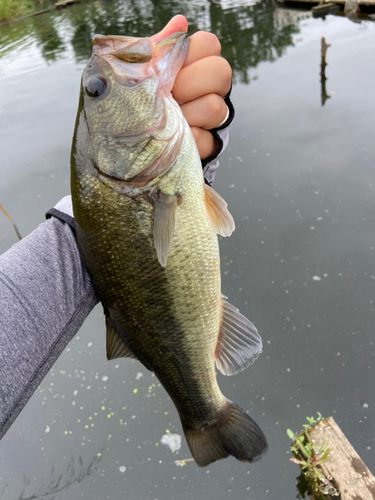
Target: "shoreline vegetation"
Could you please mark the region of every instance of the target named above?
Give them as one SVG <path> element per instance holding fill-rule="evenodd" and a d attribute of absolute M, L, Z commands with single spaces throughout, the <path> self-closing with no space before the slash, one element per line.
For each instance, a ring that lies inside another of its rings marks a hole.
<path fill-rule="evenodd" d="M 64 7 L 77 2 L 80 0 L 47 1 L 45 0 L 0 0 L 0 24 L 8 23 L 16 20 L 52 10 L 56 8 Z"/>
<path fill-rule="evenodd" d="M 34 12 L 42 7 L 43 1 L 39 0 L 2 0 L 0 3 L 0 23 L 7 22 L 14 20 L 20 17 L 26 16 Z"/>

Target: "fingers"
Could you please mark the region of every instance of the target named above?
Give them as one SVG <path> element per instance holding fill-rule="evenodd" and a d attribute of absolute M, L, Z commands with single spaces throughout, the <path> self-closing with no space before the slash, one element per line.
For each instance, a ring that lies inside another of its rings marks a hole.
<path fill-rule="evenodd" d="M 228 62 L 223 58 L 216 56 L 210 56 L 196 61 L 180 70 L 176 78 L 172 93 L 176 101 L 180 105 L 198 98 L 204 95 L 214 93 L 223 97 L 228 93 L 231 83 L 231 68 Z"/>
<path fill-rule="evenodd" d="M 150 37 L 153 42 L 156 43 L 161 40 L 161 39 L 179 31 L 183 31 L 187 32 L 188 27 L 188 23 L 186 19 L 183 15 L 177 15 L 172 18 L 164 28 L 158 33 Z"/>
<path fill-rule="evenodd" d="M 217 150 L 218 146 L 215 139 L 211 133 L 207 131 L 197 127 L 190 127 L 193 134 L 197 147 L 201 159 L 208 158 L 210 156 Z"/>
<path fill-rule="evenodd" d="M 227 114 L 227 107 L 222 98 L 227 94 L 230 88 L 232 72 L 229 63 L 224 59 L 220 57 L 221 46 L 217 37 L 211 33 L 203 32 L 197 32 L 190 37 L 188 53 L 183 66 L 176 78 L 172 92 L 173 96 L 178 103 L 192 131 L 201 158 L 205 159 L 212 155 L 217 149 L 217 142 L 208 130 L 217 127 L 225 118 Z M 188 23 L 185 17 L 181 15 L 177 15 L 170 20 L 163 30 L 150 38 L 155 43 L 177 31 L 187 31 Z"/>
<path fill-rule="evenodd" d="M 186 59 L 183 67 L 185 67 L 200 59 L 210 56 L 219 56 L 221 51 L 221 45 L 218 39 L 214 34 L 206 32 L 201 31 L 195 33 L 189 37 L 189 47 Z"/>
<path fill-rule="evenodd" d="M 208 94 L 189 102 L 181 105 L 182 112 L 190 127 L 197 127 L 209 130 L 218 126 L 226 117 L 228 109 L 222 97 L 216 94 Z"/>

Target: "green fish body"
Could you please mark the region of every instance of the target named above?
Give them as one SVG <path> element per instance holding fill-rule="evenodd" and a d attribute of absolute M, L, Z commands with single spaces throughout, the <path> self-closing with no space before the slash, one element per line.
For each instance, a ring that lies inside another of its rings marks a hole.
<path fill-rule="evenodd" d="M 190 449 L 197 464 L 203 466 L 230 455 L 249 463 L 262 457 L 267 448 L 266 439 L 257 424 L 241 409 L 223 396 L 217 384 L 215 365 L 225 374 L 231 375 L 247 367 L 261 352 L 261 340 L 254 326 L 221 296 L 219 251 L 217 233 L 228 236 L 235 226 L 223 199 L 204 183 L 200 159 L 190 129 L 170 92 L 175 78 L 186 57 L 188 39 L 185 33 L 176 33 L 154 45 L 149 38 L 95 36 L 93 54 L 83 73 L 80 100 L 71 155 L 71 188 L 79 249 L 103 305 L 106 318 L 108 359 L 131 357 L 138 359 L 158 377 L 177 408 Z"/>

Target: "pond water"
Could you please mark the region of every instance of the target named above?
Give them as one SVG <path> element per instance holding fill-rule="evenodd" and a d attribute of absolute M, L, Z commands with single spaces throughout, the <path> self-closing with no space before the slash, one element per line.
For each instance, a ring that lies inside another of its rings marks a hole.
<path fill-rule="evenodd" d="M 223 291 L 257 326 L 264 341 L 264 351 L 254 365 L 235 377 L 218 376 L 223 393 L 249 411 L 268 437 L 270 449 L 263 460 L 251 466 L 230 458 L 200 469 L 192 461 L 179 468 L 174 461 L 191 457 L 185 440 L 167 434 L 183 434 L 176 410 L 155 377 L 135 360 L 106 361 L 103 314 L 98 306 L 87 320 L 0 443 L 0 496 L 1 500 L 52 499 L 72 498 L 145 500 L 184 499 L 289 499 L 297 497 L 296 480 L 300 469 L 289 461 L 287 427 L 298 432 L 309 415 L 333 416 L 369 468 L 375 473 L 375 261 L 375 148 L 374 144 L 375 31 L 373 22 L 354 23 L 343 17 L 311 18 L 309 14 L 276 9 L 272 2 L 187 0 L 163 1 L 84 1 L 63 11 L 53 12 L 0 27 L 0 201 L 25 236 L 44 220 L 44 213 L 69 191 L 69 153 L 78 100 L 80 75 L 91 51 L 91 38 L 94 33 L 146 36 L 160 30 L 172 14 L 183 13 L 189 20 L 191 33 L 199 29 L 211 30 L 219 36 L 223 53 L 234 69 L 233 99 L 237 116 L 231 127 L 231 144 L 222 157 L 214 188 L 225 198 L 238 226 L 231 238 L 221 240 Z M 4 251 L 18 240 L 8 220 L 0 213 L 0 252 Z M 326 99 L 323 107 L 320 77 L 320 47 L 322 35 L 327 41 Z"/>

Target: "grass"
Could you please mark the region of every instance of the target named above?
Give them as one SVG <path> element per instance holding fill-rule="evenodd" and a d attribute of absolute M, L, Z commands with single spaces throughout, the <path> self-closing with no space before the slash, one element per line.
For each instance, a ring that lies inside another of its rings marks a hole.
<path fill-rule="evenodd" d="M 8 21 L 27 15 L 31 13 L 41 4 L 41 0 L 0 0 L 0 23 Z"/>

